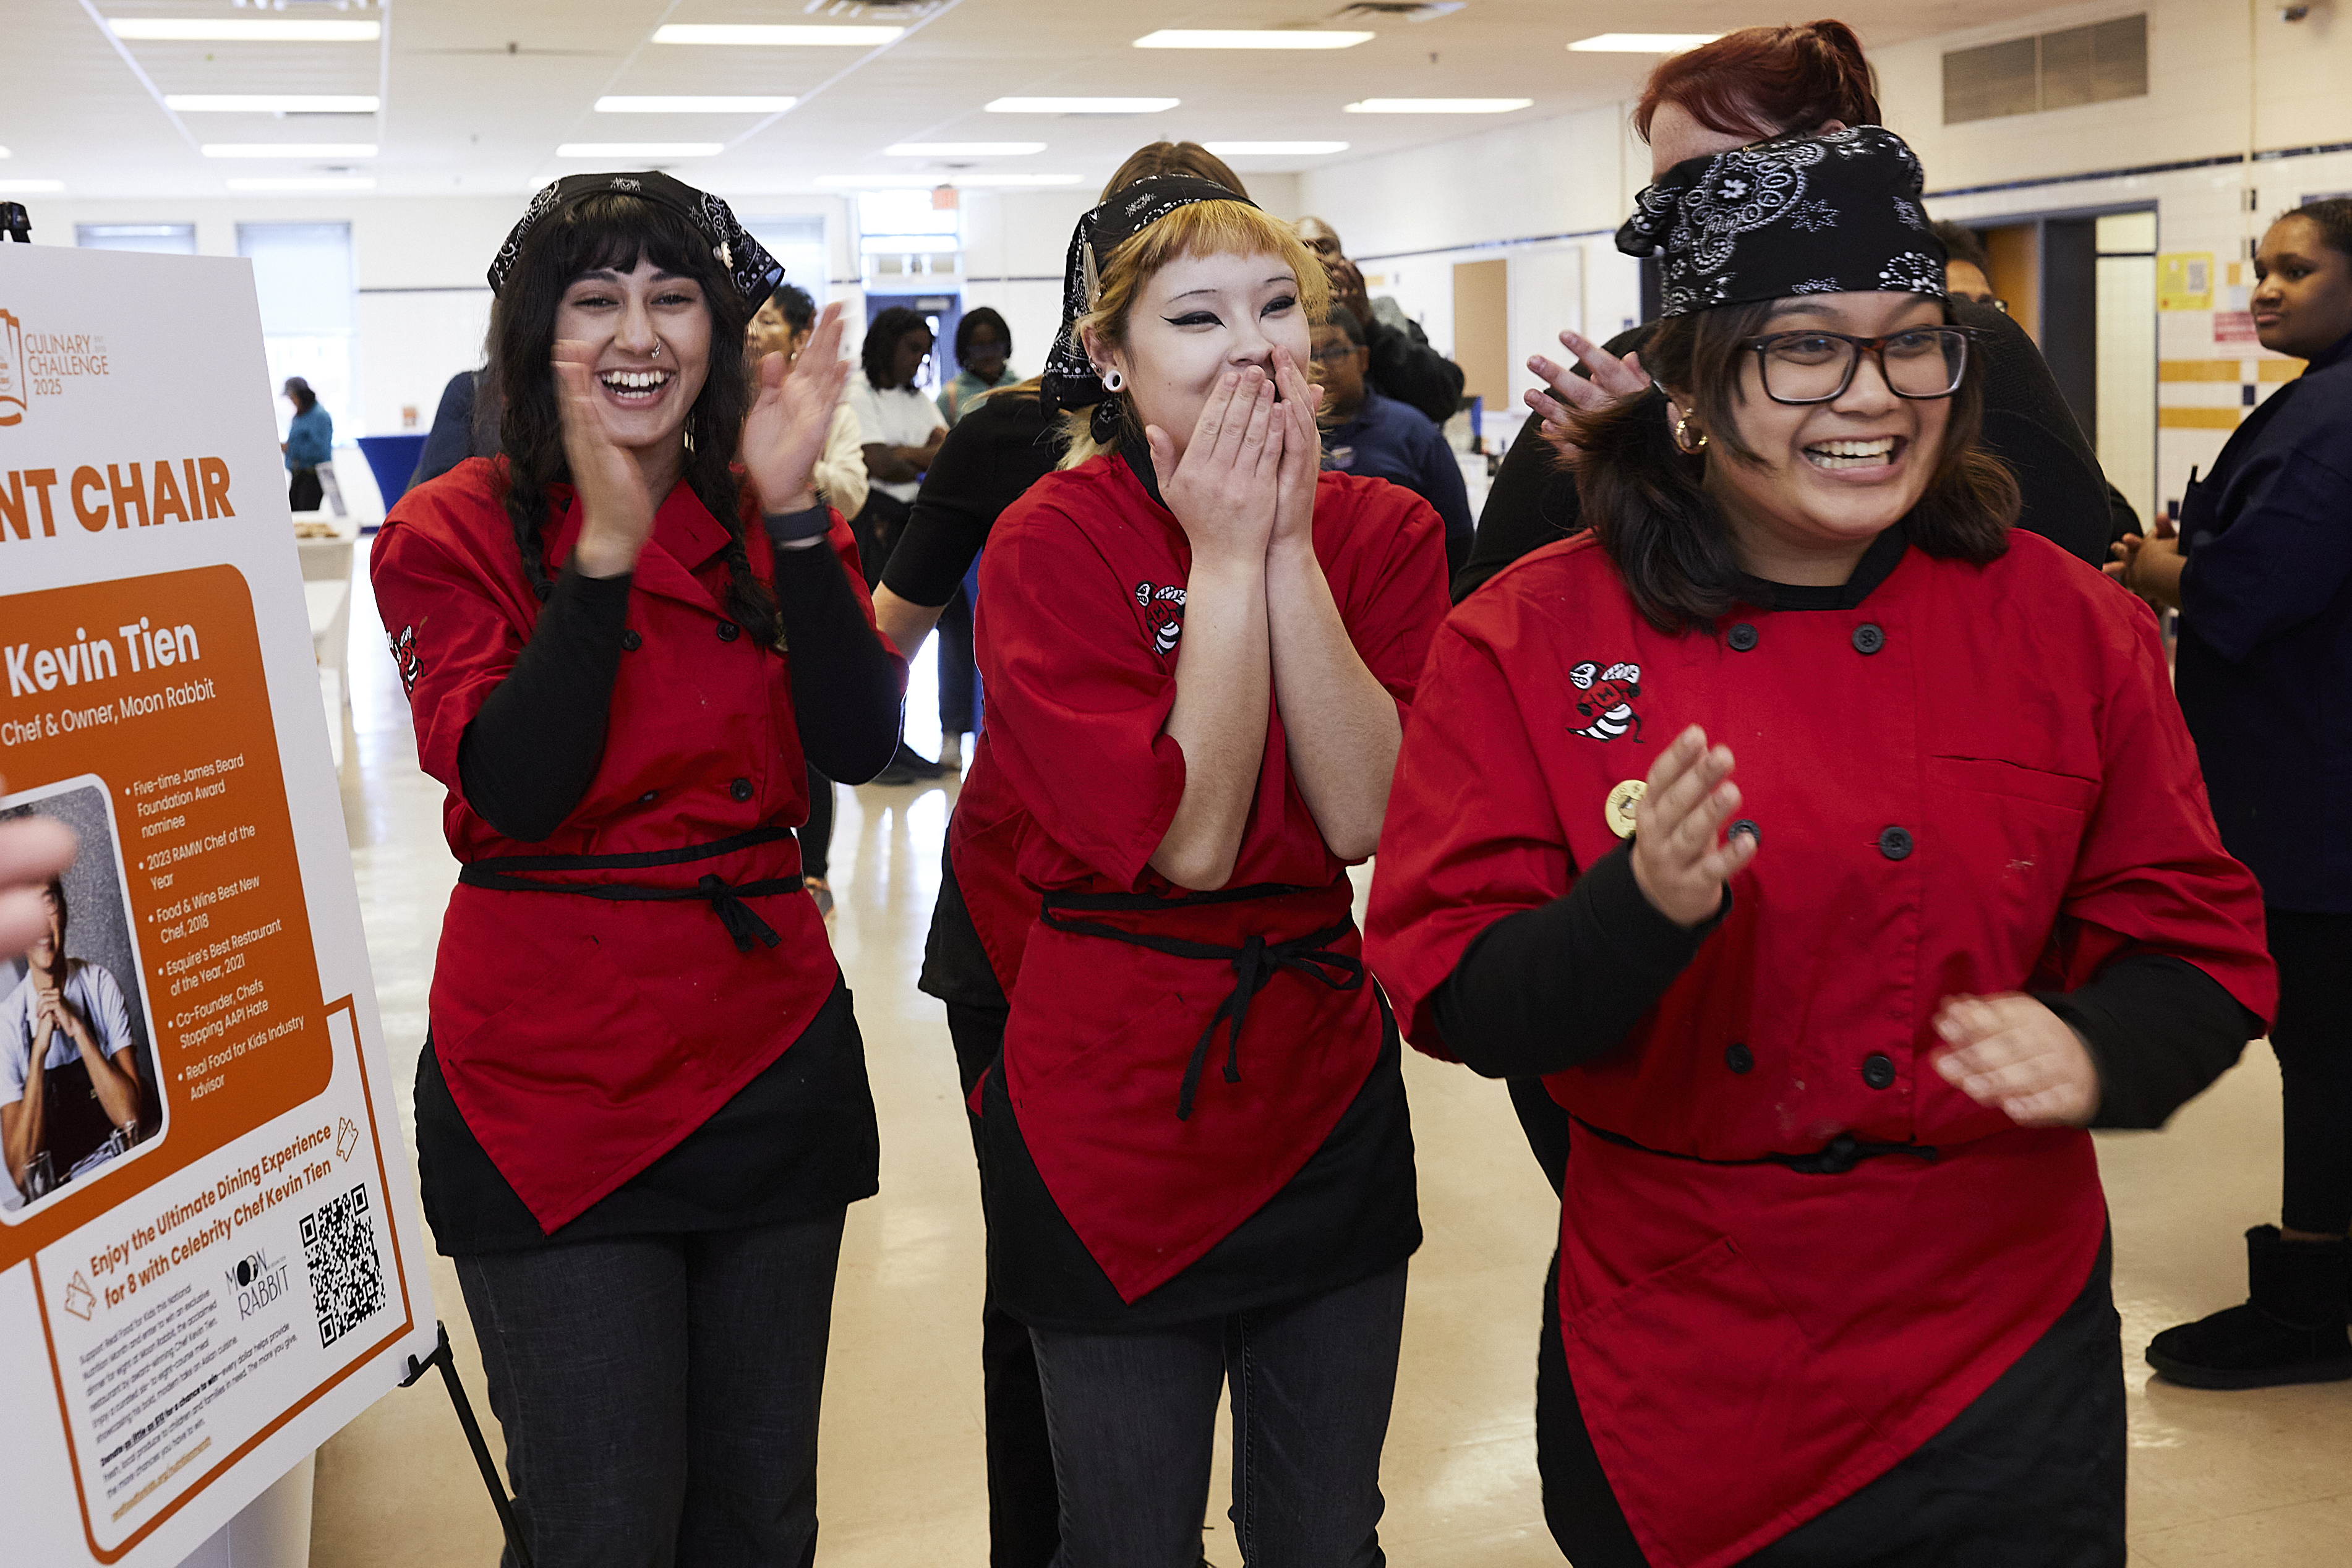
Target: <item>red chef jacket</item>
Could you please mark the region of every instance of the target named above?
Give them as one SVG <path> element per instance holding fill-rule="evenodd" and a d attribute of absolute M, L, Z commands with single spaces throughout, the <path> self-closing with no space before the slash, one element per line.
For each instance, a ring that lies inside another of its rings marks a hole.
<path fill-rule="evenodd" d="M 709 902 L 619 902 L 459 884 L 446 910 L 429 1001 L 433 1044 L 452 1097 L 477 1139 L 546 1231 L 552 1232 L 671 1149 L 793 1044 L 829 996 L 839 976 L 821 915 L 807 895 L 761 897 L 749 904 L 782 939 L 740 952 Z M 446 785 L 445 834 L 458 861 L 683 852 L 807 820 L 806 773 L 791 694 L 791 656 L 740 632 L 727 607 L 726 530 L 682 482 L 666 497 L 635 569 L 603 757 L 586 794 L 549 840 L 526 844 L 505 838 L 470 809 L 459 789 L 458 747 L 465 729 L 517 660 L 540 612 L 495 486 L 503 459 L 476 459 L 408 493 L 391 512 L 373 550 L 372 580 L 411 702 L 422 768 Z M 624 870 L 531 872 L 534 880 L 690 888 L 712 874 L 731 886 L 798 875 L 798 842 L 784 834 L 709 856 Z M 569 486 L 551 486 L 544 558 L 551 576 L 568 557 L 581 525 Z M 766 581 L 773 558 L 747 484 L 744 539 L 754 573 Z M 835 514 L 829 538 L 871 622 L 852 534 Z"/>
<path fill-rule="evenodd" d="M 1332 985 L 1333 969 L 1279 968 L 1250 1003 L 1237 1046 L 1221 1026 L 1189 1117 L 1177 1116 L 1180 1084 L 1212 1014 L 1234 988 L 1234 967 L 1074 933 L 1040 917 L 1045 896 L 1183 895 L 1147 865 L 1171 824 L 1184 789 L 1184 756 L 1163 730 L 1174 701 L 1191 549 L 1181 528 L 1122 460 L 1105 456 L 1041 480 L 999 519 L 983 559 L 976 647 L 989 695 L 989 727 L 958 815 L 955 868 L 971 914 L 1011 997 L 1003 1079 L 1022 1139 L 1057 1208 L 1129 1304 L 1184 1270 L 1278 1193 L 1330 1134 L 1380 1057 L 1385 1028 L 1372 987 Z M 1405 710 L 1430 638 L 1446 608 L 1442 522 L 1421 498 L 1383 482 L 1327 472 L 1317 485 L 1314 546 L 1358 654 Z M 1352 961 L 1360 952 L 1345 863 L 1326 845 L 1288 768 L 1281 715 L 1271 711 L 1259 784 L 1228 889 L 1278 884 L 1281 895 L 1147 912 L 1086 909 L 1076 918 L 1218 947 L 1294 939 L 1344 924 L 1321 950 Z"/>
<path fill-rule="evenodd" d="M 2049 1327 L 2087 1279 L 2104 1228 L 2104 1200 L 2086 1133 L 2021 1129 L 1934 1071 L 1931 1016 L 1948 995 L 2076 988 L 2130 949 L 2179 956 L 2264 1017 L 2275 1000 L 2253 879 L 2220 847 L 2150 616 L 2128 594 L 2037 536 L 2015 535 L 2006 556 L 1980 569 L 1909 550 L 1853 610 L 1732 612 L 1708 633 L 1664 634 L 1644 622 L 1591 536 L 1533 552 L 1459 608 L 1438 636 L 1408 730 L 1377 863 L 1367 948 L 1418 1047 L 1444 1056 L 1430 1003 L 1475 936 L 1499 917 L 1552 901 L 1618 842 L 1603 803 L 1690 723 L 1728 746 L 1760 853 L 1734 882 L 1728 916 L 1619 1050 L 1546 1081 L 1556 1100 L 1589 1126 L 1643 1147 L 1579 1137 L 1564 1195 L 1559 1307 L 1571 1375 L 1602 1467 L 1646 1555 L 1662 1568 L 1710 1568 L 1743 1558 L 1879 1476 L 1948 1422 Z M 1838 1136 L 1936 1151 L 1869 1159 L 1839 1175 L 1700 1162 L 1814 1154 Z"/>

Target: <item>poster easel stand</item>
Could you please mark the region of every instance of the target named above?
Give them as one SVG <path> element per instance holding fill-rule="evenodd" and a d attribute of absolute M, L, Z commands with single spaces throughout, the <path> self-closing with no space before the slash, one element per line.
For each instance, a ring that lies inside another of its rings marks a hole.
<path fill-rule="evenodd" d="M 490 1493 L 513 1563 L 520 1568 L 533 1568 L 532 1559 L 455 1365 L 446 1326 L 436 1320 L 436 1347 L 426 1358 L 407 1357 L 408 1373 L 399 1386 L 411 1387 L 422 1378 L 428 1368 L 437 1365 L 482 1478 Z"/>

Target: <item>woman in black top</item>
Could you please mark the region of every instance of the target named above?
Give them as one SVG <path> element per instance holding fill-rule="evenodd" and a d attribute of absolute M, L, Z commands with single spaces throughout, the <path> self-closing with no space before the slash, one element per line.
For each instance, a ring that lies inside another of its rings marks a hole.
<path fill-rule="evenodd" d="M 967 406 L 942 443 L 874 597 L 877 624 L 911 660 L 977 560 L 997 518 L 1035 482 L 1054 471 L 1063 450 L 1058 425 L 1043 412 L 1035 378 L 992 392 Z M 1028 1328 L 995 1305 L 992 1291 L 983 1308 L 983 1364 L 992 1568 L 1046 1568 L 1059 1544 L 1058 1495 Z M 945 1003 L 961 1082 L 967 1098 L 1001 1050 L 1010 1006 L 965 905 L 953 867 L 943 844 L 940 888 L 918 986 Z M 1139 149 L 1110 177 L 1103 195 L 1153 174 L 1194 174 L 1244 193 L 1243 183 L 1219 160 L 1196 144 L 1161 141 Z"/>

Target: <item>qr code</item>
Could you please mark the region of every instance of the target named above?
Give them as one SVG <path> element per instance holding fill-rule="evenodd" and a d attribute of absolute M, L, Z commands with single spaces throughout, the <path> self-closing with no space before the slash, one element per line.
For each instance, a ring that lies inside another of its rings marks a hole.
<path fill-rule="evenodd" d="M 330 1346 L 385 1305 L 386 1292 L 365 1186 L 361 1184 L 301 1218 L 299 1231 L 308 1273 L 314 1298 L 322 1347 Z"/>

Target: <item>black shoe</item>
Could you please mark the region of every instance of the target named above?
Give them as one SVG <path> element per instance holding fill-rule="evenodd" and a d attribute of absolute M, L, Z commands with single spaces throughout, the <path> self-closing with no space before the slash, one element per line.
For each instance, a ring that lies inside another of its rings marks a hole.
<path fill-rule="evenodd" d="M 906 786 L 926 781 L 931 777 L 929 773 L 919 772 L 899 758 L 895 758 L 883 770 L 866 782 L 870 784 L 883 786 Z"/>
<path fill-rule="evenodd" d="M 2242 1304 L 2165 1331 L 2154 1337 L 2145 1354 L 2149 1365 L 2168 1381 L 2195 1388 L 2240 1389 L 2352 1379 L 2352 1345 L 2345 1322 L 2347 1241 L 2284 1241 L 2276 1227 L 2265 1225 L 2248 1230 L 2250 1300 Z"/>
<path fill-rule="evenodd" d="M 924 758 L 902 741 L 899 745 L 887 771 L 894 771 L 903 768 L 915 779 L 942 778 L 959 770 L 954 766 Z"/>

